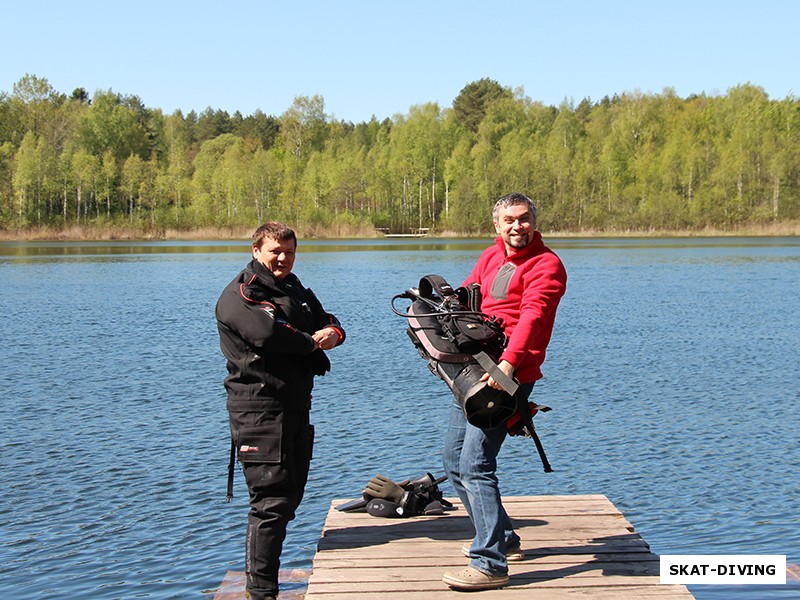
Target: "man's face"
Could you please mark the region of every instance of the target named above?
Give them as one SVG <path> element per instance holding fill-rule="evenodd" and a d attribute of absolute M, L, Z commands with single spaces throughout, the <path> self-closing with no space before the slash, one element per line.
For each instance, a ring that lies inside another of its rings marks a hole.
<path fill-rule="evenodd" d="M 516 204 L 508 206 L 499 206 L 497 219 L 494 223 L 497 234 L 501 237 L 505 244 L 507 252 L 517 251 L 527 246 L 533 238 L 536 227 L 536 221 L 527 204 Z"/>
<path fill-rule="evenodd" d="M 270 270 L 275 277 L 280 280 L 287 276 L 291 271 L 295 260 L 296 252 L 296 245 L 295 241 L 290 239 L 282 241 L 275 240 L 268 238 L 264 238 L 261 248 L 253 247 L 253 258 Z"/>

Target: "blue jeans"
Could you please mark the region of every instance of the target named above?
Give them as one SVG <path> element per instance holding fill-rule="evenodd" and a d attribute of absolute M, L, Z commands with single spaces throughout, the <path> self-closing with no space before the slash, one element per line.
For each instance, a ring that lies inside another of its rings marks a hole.
<path fill-rule="evenodd" d="M 506 549 L 519 543 L 520 538 L 514 531 L 511 521 L 502 505 L 496 472 L 496 458 L 507 435 L 505 424 L 490 430 L 479 429 L 468 423 L 458 402 L 454 400 L 451 410 L 449 423 L 445 438 L 443 461 L 445 472 L 464 506 L 472 522 L 475 532 L 473 543 L 470 549 L 471 566 L 478 570 L 491 575 L 505 575 L 508 571 Z M 522 384 L 516 394 L 526 402 L 532 390 L 533 384 Z"/>

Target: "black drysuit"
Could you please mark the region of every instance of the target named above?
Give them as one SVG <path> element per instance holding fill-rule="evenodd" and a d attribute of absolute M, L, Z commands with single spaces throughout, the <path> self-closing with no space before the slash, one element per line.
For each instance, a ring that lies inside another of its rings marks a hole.
<path fill-rule="evenodd" d="M 225 380 L 232 438 L 238 454 L 250 495 L 246 549 L 246 565 L 247 587 L 253 600 L 278 594 L 279 559 L 288 522 L 293 519 L 304 492 L 313 447 L 313 426 L 308 422 L 313 378 L 330 370 L 330 364 L 323 350 L 316 349 L 311 334 L 326 327 L 332 327 L 340 333 L 340 344 L 346 336 L 337 318 L 326 312 L 311 290 L 304 287 L 292 272 L 280 281 L 264 266 L 253 260 L 223 291 L 217 303 L 216 312 L 222 352 L 227 359 L 228 375 Z"/>

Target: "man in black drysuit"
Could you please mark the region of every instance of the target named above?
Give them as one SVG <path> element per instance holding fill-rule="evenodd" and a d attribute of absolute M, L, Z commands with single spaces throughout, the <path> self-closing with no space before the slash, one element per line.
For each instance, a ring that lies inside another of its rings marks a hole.
<path fill-rule="evenodd" d="M 346 336 L 337 318 L 326 312 L 312 291 L 304 287 L 292 271 L 297 243 L 294 231 L 281 223 L 270 222 L 261 226 L 253 235 L 252 250 L 253 260 L 223 291 L 215 307 L 222 351 L 227 359 L 228 375 L 225 380 L 232 438 L 242 466 L 250 497 L 246 545 L 246 584 L 251 600 L 265 600 L 277 597 L 279 561 L 288 522 L 293 519 L 303 495 L 311 459 L 314 432 L 309 416 L 314 375 L 323 375 L 330 370 L 330 363 L 324 351 L 341 344 Z"/>

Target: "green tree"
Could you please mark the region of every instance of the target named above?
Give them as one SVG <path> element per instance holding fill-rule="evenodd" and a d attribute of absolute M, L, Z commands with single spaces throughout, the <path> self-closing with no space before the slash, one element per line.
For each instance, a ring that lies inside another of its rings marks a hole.
<path fill-rule="evenodd" d="M 54 166 L 54 154 L 45 140 L 36 136 L 33 132 L 29 131 L 25 136 L 15 156 L 14 174 L 12 180 L 13 189 L 17 200 L 17 227 L 23 227 L 31 223 L 39 226 L 43 225 L 42 210 L 48 211 L 47 198 L 53 180 Z"/>
<path fill-rule="evenodd" d="M 106 216 L 110 221 L 112 206 L 112 196 L 117 185 L 119 177 L 119 170 L 117 161 L 112 150 L 108 149 L 104 152 L 100 169 L 100 178 L 102 183 L 101 187 L 106 206 Z"/>
<path fill-rule="evenodd" d="M 198 116 L 194 131 L 194 135 L 196 142 L 201 143 L 216 138 L 224 134 L 232 133 L 233 129 L 233 124 L 229 113 L 220 109 L 214 110 L 208 107 Z"/>
<path fill-rule="evenodd" d="M 320 151 L 324 148 L 327 119 L 324 110 L 324 101 L 321 96 L 316 95 L 311 97 L 301 96 L 295 98 L 292 105 L 280 118 L 280 136 L 283 141 L 283 147 L 298 160 L 307 157 L 313 151 Z"/>
<path fill-rule="evenodd" d="M 37 140 L 35 134 L 31 131 L 27 132 L 16 154 L 13 181 L 14 192 L 17 200 L 17 227 L 21 228 L 28 223 L 28 214 L 37 179 L 38 165 L 36 155 L 36 146 Z"/>
<path fill-rule="evenodd" d="M 87 221 L 90 204 L 93 199 L 97 216 L 99 216 L 99 209 L 96 198 L 97 183 L 100 171 L 100 165 L 97 158 L 80 148 L 72 157 L 72 169 L 75 188 L 76 212 L 75 220 L 78 224 L 81 220 L 81 213 L 83 210 L 83 218 Z"/>
<path fill-rule="evenodd" d="M 27 74 L 14 84 L 11 98 L 12 102 L 12 111 L 15 115 L 18 126 L 14 136 L 17 141 L 24 137 L 26 132 L 31 132 L 38 137 L 45 134 L 47 127 L 59 105 L 63 103 L 64 99 L 63 95 L 57 93 L 46 79 Z"/>
<path fill-rule="evenodd" d="M 227 205 L 228 177 L 225 171 L 225 156 L 229 147 L 242 145 L 242 139 L 229 133 L 203 143 L 194 161 L 194 172 L 192 180 L 192 188 L 193 200 L 191 208 L 193 217 L 198 224 L 224 225 L 230 214 L 229 206 Z"/>
<path fill-rule="evenodd" d="M 473 133 L 477 133 L 479 126 L 485 116 L 489 106 L 495 101 L 503 99 L 512 99 L 512 91 L 501 86 L 497 81 L 488 78 L 484 78 L 477 81 L 467 84 L 453 101 L 453 109 L 457 119 L 465 128 Z"/>
<path fill-rule="evenodd" d="M 273 146 L 280 131 L 279 120 L 275 117 L 266 115 L 260 110 L 256 110 L 253 114 L 243 118 L 234 130 L 233 133 L 242 138 L 252 138 L 258 140 L 264 150 L 269 150 Z"/>
<path fill-rule="evenodd" d="M 129 220 L 133 222 L 136 214 L 139 214 L 139 202 L 141 190 L 146 178 L 146 169 L 145 162 L 137 154 L 131 154 L 123 163 L 121 175 L 121 186 L 127 198 L 127 211 Z"/>
<path fill-rule="evenodd" d="M 15 147 L 10 141 L 0 142 L 0 229 L 6 228 L 12 224 L 14 211 L 13 202 L 13 177 L 15 158 Z"/>
<path fill-rule="evenodd" d="M 87 105 L 91 103 L 91 99 L 87 91 L 83 87 L 75 88 L 70 96 L 70 99 L 78 102 Z"/>
<path fill-rule="evenodd" d="M 439 208 L 436 198 L 437 178 L 441 180 L 445 161 L 440 145 L 442 125 L 442 115 L 439 106 L 433 103 L 412 107 L 407 119 L 396 122 L 391 135 L 391 167 L 397 181 L 402 183 L 403 222 L 407 220 L 407 226 L 419 228 L 435 226 Z"/>
<path fill-rule="evenodd" d="M 122 97 L 110 91 L 105 92 L 97 91 L 94 96 L 91 107 L 82 120 L 81 127 L 81 138 L 83 147 L 91 154 L 97 157 L 102 157 L 106 150 L 112 150 L 117 161 L 121 162 L 127 159 L 130 155 L 135 154 L 145 161 L 150 158 L 149 134 L 145 126 L 140 122 L 143 117 L 138 111 L 139 107 L 134 108 L 124 105 Z"/>
<path fill-rule="evenodd" d="M 445 225 L 453 231 L 469 233 L 476 233 L 485 229 L 487 220 L 486 204 L 475 191 L 472 175 L 472 162 L 470 154 L 472 146 L 471 140 L 462 137 L 446 161 L 444 174 L 446 186 L 445 197 Z"/>
<path fill-rule="evenodd" d="M 256 222 L 261 223 L 273 219 L 273 210 L 280 197 L 281 191 L 283 168 L 273 152 L 260 148 L 255 151 L 249 165 L 250 169 L 247 175 L 247 183 L 249 191 L 249 195 L 255 209 Z"/>

